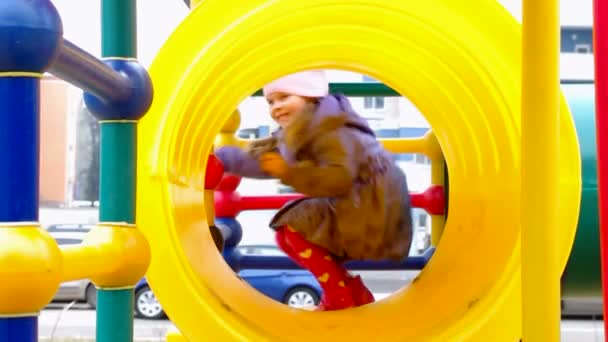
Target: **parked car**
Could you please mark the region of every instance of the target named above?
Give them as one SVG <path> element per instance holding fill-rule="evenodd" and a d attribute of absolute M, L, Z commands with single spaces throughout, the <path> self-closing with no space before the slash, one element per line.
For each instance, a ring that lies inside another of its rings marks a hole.
<path fill-rule="evenodd" d="M 54 302 L 69 302 L 74 301 L 81 302 L 85 302 L 93 308 L 96 306 L 96 287 L 87 279 L 63 282 L 60 286 L 53 299 Z M 81 243 L 84 236 L 94 225 L 88 224 L 55 224 L 45 228 L 54 239 L 55 239 L 59 246 L 77 245 Z"/>
<path fill-rule="evenodd" d="M 319 304 L 322 290 L 316 279 L 310 272 L 305 270 L 279 269 L 245 269 L 238 272 L 238 276 L 257 290 L 269 297 L 277 301 L 296 308 L 315 306 Z M 147 282 L 145 277 L 135 286 L 135 311 L 136 317 L 148 319 L 158 319 L 165 316 L 161 306 L 154 295 Z M 273 245 L 243 245 L 236 248 L 239 253 L 247 255 L 255 255 L 259 257 L 285 255 L 282 251 Z"/>
<path fill-rule="evenodd" d="M 149 286 L 146 278 L 144 277 L 137 283 L 134 290 L 135 294 L 134 298 L 135 298 L 134 308 L 135 310 L 135 317 L 147 319 L 158 319 L 165 318 L 166 316 L 159 302 Z"/>
<path fill-rule="evenodd" d="M 66 232 L 85 233 L 91 230 L 96 224 L 73 223 L 64 223 L 62 224 L 52 224 L 45 227 L 48 232 Z"/>
<path fill-rule="evenodd" d="M 267 296 L 275 300 L 296 308 L 307 307 L 320 304 L 319 303 L 322 290 L 316 279 L 309 271 L 301 269 L 297 270 L 291 269 L 242 269 L 238 275 L 259 291 L 263 293 Z M 265 256 L 286 256 L 279 248 L 274 245 L 243 245 L 236 248 L 241 255 L 253 255 L 262 258 Z"/>
<path fill-rule="evenodd" d="M 275 300 L 290 306 L 298 308 L 318 305 L 322 291 L 315 277 L 309 272 L 305 270 L 286 270 L 280 269 L 272 270 L 247 269 L 239 271 L 238 276 L 262 293 Z M 165 313 L 144 276 L 135 286 L 135 299 L 134 308 L 136 317 L 147 319 L 159 319 L 165 317 Z M 73 301 L 85 302 L 95 309 L 96 301 L 96 289 L 93 283 L 87 279 L 62 283 L 53 300 L 54 302 Z M 60 224 L 47 227 L 47 230 L 60 246 L 73 245 L 81 243 L 85 234 L 95 225 L 83 224 Z M 245 255 L 268 256 L 284 255 L 282 251 L 273 245 L 245 245 L 237 247 L 238 252 Z"/>

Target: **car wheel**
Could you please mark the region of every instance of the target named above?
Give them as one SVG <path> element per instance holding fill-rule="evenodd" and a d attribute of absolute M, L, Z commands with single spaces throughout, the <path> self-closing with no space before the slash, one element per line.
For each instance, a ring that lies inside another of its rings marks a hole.
<path fill-rule="evenodd" d="M 149 286 L 144 286 L 135 292 L 135 316 L 140 318 L 149 319 L 159 319 L 164 317 L 164 312 L 160 304 L 155 296 Z"/>
<path fill-rule="evenodd" d="M 283 302 L 285 304 L 291 307 L 298 308 L 304 308 L 319 305 L 319 296 L 313 288 L 299 286 L 301 287 L 296 287 L 288 291 Z"/>
<path fill-rule="evenodd" d="M 87 304 L 94 309 L 96 308 L 97 300 L 97 291 L 94 285 L 93 284 L 89 284 L 86 289 L 85 296 Z"/>

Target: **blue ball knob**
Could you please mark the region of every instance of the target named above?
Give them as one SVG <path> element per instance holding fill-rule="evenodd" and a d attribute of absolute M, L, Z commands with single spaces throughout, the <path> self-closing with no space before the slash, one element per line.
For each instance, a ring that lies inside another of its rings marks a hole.
<path fill-rule="evenodd" d="M 58 53 L 63 34 L 62 22 L 58 12 L 51 2 L 47 0 L 0 0 L 0 72 L 22 72 L 43 73 L 51 65 Z"/>
<path fill-rule="evenodd" d="M 113 102 L 108 102 L 88 92 L 84 94 L 84 99 L 87 106 L 93 115 L 100 120 L 137 120 L 144 116 L 152 103 L 153 93 L 152 83 L 149 75 L 144 67 L 134 60 L 118 59 L 108 59 L 103 62 L 129 80 L 130 95 L 119 101 Z"/>

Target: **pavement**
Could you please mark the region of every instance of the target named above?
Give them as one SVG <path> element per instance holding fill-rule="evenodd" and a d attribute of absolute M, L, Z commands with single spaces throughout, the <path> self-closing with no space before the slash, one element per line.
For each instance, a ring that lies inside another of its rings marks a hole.
<path fill-rule="evenodd" d="M 95 328 L 96 322 L 96 311 L 77 307 L 66 310 L 53 308 L 43 310 L 39 318 L 39 341 L 67 342 L 68 341 L 94 341 L 96 332 Z M 165 337 L 168 331 L 176 328 L 170 320 L 150 320 L 134 319 L 134 341 L 165 341 Z"/>
<path fill-rule="evenodd" d="M 45 342 L 91 342 L 95 341 L 95 329 L 96 311 L 81 307 L 73 307 L 68 310 L 63 310 L 58 308 L 44 309 L 39 318 L 39 342 Z M 562 330 L 561 342 L 604 342 L 603 320 L 581 319 L 562 320 Z M 166 334 L 170 331 L 175 331 L 176 327 L 172 322 L 166 319 L 162 320 L 150 320 L 134 319 L 134 342 L 155 342 L 165 341 Z M 386 294 L 377 294 L 379 298 Z"/>

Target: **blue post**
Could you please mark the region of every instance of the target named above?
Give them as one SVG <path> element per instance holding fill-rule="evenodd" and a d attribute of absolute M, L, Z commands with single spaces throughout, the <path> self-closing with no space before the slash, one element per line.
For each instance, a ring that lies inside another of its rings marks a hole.
<path fill-rule="evenodd" d="M 233 270 L 238 273 L 241 268 L 241 256 L 236 249 L 242 238 L 243 231 L 239 221 L 233 217 L 215 217 L 215 223 L 221 232 L 225 240 L 224 243 L 224 248 L 222 252 L 223 257 Z"/>
<path fill-rule="evenodd" d="M 38 191 L 39 123 L 38 117 L 39 99 L 39 79 L 35 77 L 20 77 L 4 76 L 0 72 L 0 160 L 2 167 L 0 167 L 0 222 L 6 222 L 25 221 L 34 222 L 38 220 Z"/>
<path fill-rule="evenodd" d="M 38 225 L 39 109 L 39 79 L 55 58 L 62 33 L 61 20 L 56 10 L 48 0 L 0 0 L 0 241 L 0 330 L 0 342 L 37 342 L 37 318 L 39 310 L 49 302 L 59 285 L 60 271 L 60 257 L 58 247 Z M 37 283 L 36 291 L 27 290 L 30 280 Z M 15 275 L 15 269 L 28 275 L 29 280 Z"/>
<path fill-rule="evenodd" d="M 37 340 L 38 325 L 36 317 L 18 317 L 14 318 L 0 319 L 0 341 L 4 342 L 5 341 L 36 342 Z"/>

